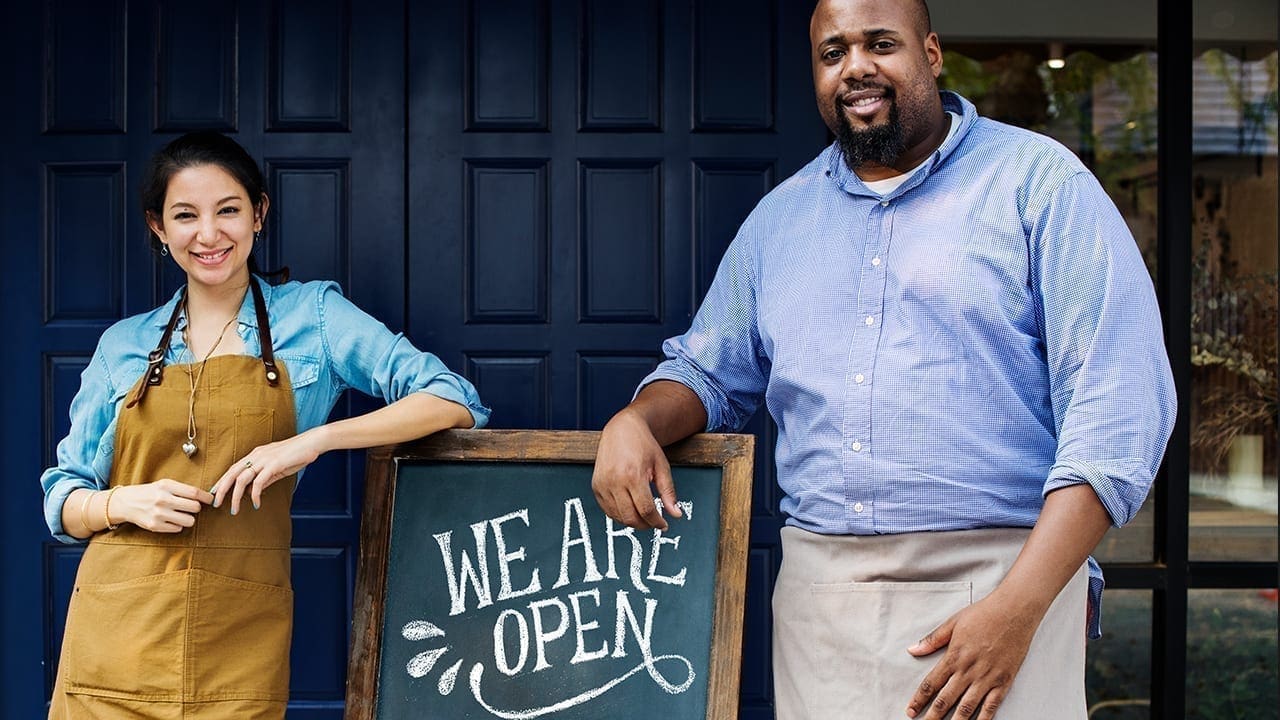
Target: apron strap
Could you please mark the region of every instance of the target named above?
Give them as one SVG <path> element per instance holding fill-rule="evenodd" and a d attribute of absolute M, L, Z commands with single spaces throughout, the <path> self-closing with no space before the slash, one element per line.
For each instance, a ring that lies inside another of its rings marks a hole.
<path fill-rule="evenodd" d="M 268 384 L 274 387 L 278 384 L 279 374 L 275 363 L 268 316 L 262 292 L 255 278 L 251 276 L 249 285 L 253 296 L 258 326 L 258 330 L 261 348 L 261 355 Z"/>
<path fill-rule="evenodd" d="M 150 386 L 160 384 L 163 374 L 164 358 L 169 347 L 174 330 L 184 307 L 186 289 L 184 285 L 158 345 L 148 355 L 148 363 L 144 382 L 140 383 L 134 397 L 127 403 L 126 407 L 131 408 L 142 400 Z"/>

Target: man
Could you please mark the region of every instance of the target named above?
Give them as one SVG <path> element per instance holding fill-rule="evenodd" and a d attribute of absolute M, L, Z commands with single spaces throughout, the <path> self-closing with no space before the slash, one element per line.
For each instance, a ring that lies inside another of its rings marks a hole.
<path fill-rule="evenodd" d="M 603 430 L 593 484 L 604 512 L 633 527 L 667 527 L 652 498 L 651 484 L 674 517 L 676 491 L 660 447 L 698 431 L 738 430 L 764 401 L 779 428 L 776 457 L 784 498 L 783 565 L 774 590 L 774 662 L 778 718 L 993 718 L 1084 718 L 1084 637 L 1096 633 L 1101 577 L 1088 557 L 1107 529 L 1132 519 L 1147 495 L 1174 421 L 1174 394 L 1150 278 L 1123 220 L 1094 178 L 1069 151 L 1048 138 L 982 118 L 964 98 L 936 89 L 943 58 L 924 3 L 917 0 L 820 0 L 811 20 L 812 65 L 819 110 L 837 142 L 759 202 L 732 242 L 689 332 L 663 345 L 668 358 Z"/>

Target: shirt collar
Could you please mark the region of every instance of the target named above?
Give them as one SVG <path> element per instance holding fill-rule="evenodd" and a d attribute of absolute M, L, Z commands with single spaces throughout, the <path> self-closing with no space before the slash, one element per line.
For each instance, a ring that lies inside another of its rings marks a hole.
<path fill-rule="evenodd" d="M 961 144 L 979 117 L 974 105 L 959 94 L 949 91 L 941 91 L 940 95 L 944 111 L 955 113 L 959 118 L 959 127 L 932 154 L 926 165 L 905 183 L 884 198 L 888 199 L 898 197 L 920 184 L 940 166 L 949 159 Z M 837 142 L 828 149 L 828 167 L 826 173 L 840 188 L 853 195 L 873 197 L 879 199 L 880 195 L 868 189 L 859 177 L 845 163 Z"/>

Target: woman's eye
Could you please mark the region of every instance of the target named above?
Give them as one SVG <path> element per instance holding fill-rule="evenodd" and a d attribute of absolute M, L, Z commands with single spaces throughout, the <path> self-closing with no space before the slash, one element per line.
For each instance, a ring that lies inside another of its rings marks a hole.
<path fill-rule="evenodd" d="M 195 217 L 193 213 L 189 212 L 179 212 L 174 215 L 174 219 L 179 220 L 183 220 L 190 219 Z"/>
<path fill-rule="evenodd" d="M 220 214 L 229 215 L 233 215 L 238 213 L 239 209 L 235 207 L 224 207 L 219 212 Z"/>

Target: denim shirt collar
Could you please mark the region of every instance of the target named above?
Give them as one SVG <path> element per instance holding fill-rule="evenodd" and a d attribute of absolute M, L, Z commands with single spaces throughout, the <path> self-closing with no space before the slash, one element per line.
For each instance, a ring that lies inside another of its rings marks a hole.
<path fill-rule="evenodd" d="M 238 313 L 236 331 L 245 343 L 245 354 L 257 355 L 261 353 L 257 332 L 258 326 L 257 317 L 250 292 L 246 291 Z M 186 347 L 184 331 L 187 323 L 184 309 L 181 313 L 169 346 L 169 356 L 172 361 L 180 362 Z M 162 332 L 182 294 L 184 287 L 176 290 L 169 301 L 152 313 L 151 323 Z M 251 281 L 258 283 L 261 288 L 269 319 L 273 300 L 274 286 L 257 276 L 251 274 Z"/>
<path fill-rule="evenodd" d="M 883 198 L 892 199 L 901 196 L 919 185 L 951 156 L 964 140 L 967 134 L 979 118 L 975 106 L 957 93 L 949 91 L 940 91 L 943 110 L 957 114 L 960 124 L 955 133 L 948 138 L 932 153 L 925 166 L 899 187 Z M 825 174 L 846 192 L 852 195 L 881 199 L 880 195 L 869 189 L 858 176 L 847 166 L 837 143 L 833 143 L 828 152 L 828 167 Z"/>

